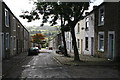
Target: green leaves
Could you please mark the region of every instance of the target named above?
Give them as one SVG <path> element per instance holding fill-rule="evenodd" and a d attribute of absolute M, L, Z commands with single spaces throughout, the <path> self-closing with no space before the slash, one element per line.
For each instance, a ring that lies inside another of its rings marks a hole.
<path fill-rule="evenodd" d="M 62 2 L 58 4 L 57 2 L 35 2 L 36 7 L 35 10 L 30 11 L 32 12 L 25 11 L 22 16 L 21 14 L 20 17 L 22 17 L 24 19 L 28 19 L 28 22 L 31 22 L 33 20 L 40 19 L 41 14 L 43 16 L 42 21 L 43 19 L 42 24 L 43 24 L 48 22 L 48 18 L 49 19 L 49 23 L 52 25 L 53 25 L 57 24 L 57 20 L 62 17 L 60 16 L 62 13 L 62 16 L 64 20 L 64 21 L 71 22 L 76 22 L 80 20 L 84 11 L 84 10 L 88 9 L 89 5 L 89 2 Z M 50 17 L 51 15 L 52 17 L 52 18 Z"/>

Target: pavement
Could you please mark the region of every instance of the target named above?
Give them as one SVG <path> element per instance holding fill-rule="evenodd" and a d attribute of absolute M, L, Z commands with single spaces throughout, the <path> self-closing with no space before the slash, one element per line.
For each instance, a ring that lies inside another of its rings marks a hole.
<path fill-rule="evenodd" d="M 82 61 L 78 62 L 75 62 L 74 59 L 74 54 L 73 53 L 69 53 L 70 57 L 66 57 L 62 54 L 59 54 L 55 53 L 55 50 L 53 50 L 54 57 L 57 61 L 63 65 L 79 66 L 106 66 L 114 68 L 118 68 L 120 65 L 120 63 L 119 62 L 115 62 L 108 60 L 104 58 L 100 58 L 87 55 L 84 55 L 80 54 L 79 57 L 80 55 L 80 60 Z"/>
<path fill-rule="evenodd" d="M 6 75 L 7 73 L 17 65 L 24 61 L 27 56 L 27 52 L 26 52 L 19 54 L 7 60 L 3 60 L 2 63 L 2 76 Z"/>

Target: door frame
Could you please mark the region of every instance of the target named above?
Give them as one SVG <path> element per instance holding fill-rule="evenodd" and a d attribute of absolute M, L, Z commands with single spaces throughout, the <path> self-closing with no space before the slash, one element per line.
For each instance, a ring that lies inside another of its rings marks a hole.
<path fill-rule="evenodd" d="M 112 58 L 114 61 L 115 55 L 115 31 L 108 31 L 108 59 L 110 58 L 110 52 L 109 54 L 110 50 L 110 36 L 109 35 L 112 34 L 113 34 L 113 54 Z"/>

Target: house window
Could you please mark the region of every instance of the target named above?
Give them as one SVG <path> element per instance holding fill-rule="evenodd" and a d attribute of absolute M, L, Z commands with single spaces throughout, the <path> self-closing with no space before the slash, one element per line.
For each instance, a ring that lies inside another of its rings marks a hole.
<path fill-rule="evenodd" d="M 10 48 L 9 47 L 9 33 L 6 33 L 6 49 Z"/>
<path fill-rule="evenodd" d="M 9 13 L 7 9 L 5 9 L 5 23 L 6 27 L 9 27 Z"/>
<path fill-rule="evenodd" d="M 88 37 L 85 37 L 85 49 L 88 50 Z"/>
<path fill-rule="evenodd" d="M 16 21 L 14 17 L 13 18 L 13 31 L 16 31 Z"/>
<path fill-rule="evenodd" d="M 78 44 L 78 48 L 80 48 L 80 41 L 81 40 L 77 39 Z"/>
<path fill-rule="evenodd" d="M 104 8 L 101 8 L 99 11 L 99 25 L 103 25 L 104 23 Z"/>
<path fill-rule="evenodd" d="M 77 31 L 79 34 L 80 30 L 80 24 L 78 22 L 78 27 Z"/>
<path fill-rule="evenodd" d="M 98 35 L 98 50 L 103 52 L 104 50 L 104 32 L 99 32 Z"/>
<path fill-rule="evenodd" d="M 85 29 L 88 30 L 89 24 L 89 18 L 87 16 L 85 23 Z"/>
<path fill-rule="evenodd" d="M 93 16 L 94 15 L 90 16 L 91 25 L 94 25 L 94 20 Z"/>

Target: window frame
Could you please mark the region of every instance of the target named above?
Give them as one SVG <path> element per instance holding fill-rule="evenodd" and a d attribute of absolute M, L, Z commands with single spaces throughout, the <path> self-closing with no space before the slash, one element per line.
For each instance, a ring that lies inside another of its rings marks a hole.
<path fill-rule="evenodd" d="M 85 20 L 85 30 L 88 30 L 89 28 L 89 23 L 90 25 L 89 21 L 89 17 L 86 17 Z"/>
<path fill-rule="evenodd" d="M 99 14 L 98 21 L 98 26 L 104 25 L 105 15 L 105 9 L 103 5 L 99 10 Z M 103 10 L 103 15 L 104 19 L 102 23 L 101 18 L 101 10 Z"/>
<path fill-rule="evenodd" d="M 8 27 L 10 26 L 10 21 L 9 12 L 5 7 L 5 26 Z"/>
<path fill-rule="evenodd" d="M 104 45 L 105 39 L 105 38 L 104 34 L 105 36 L 104 32 L 98 32 L 98 51 L 103 52 L 104 52 L 105 48 L 104 50 L 105 46 L 105 43 Z M 100 40 L 100 35 L 103 35 L 103 51 L 101 47 L 100 49 L 100 42 L 101 38 Z"/>

